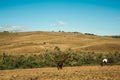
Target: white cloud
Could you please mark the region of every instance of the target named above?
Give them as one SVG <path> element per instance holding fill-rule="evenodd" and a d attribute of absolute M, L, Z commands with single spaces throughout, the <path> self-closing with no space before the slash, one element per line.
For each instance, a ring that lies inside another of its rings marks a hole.
<path fill-rule="evenodd" d="M 26 28 L 21 26 L 13 26 L 9 25 L 5 25 L 0 27 L 0 31 L 5 31 L 16 32 L 25 31 Z"/>
<path fill-rule="evenodd" d="M 51 27 L 62 26 L 66 26 L 67 24 L 67 23 L 63 21 L 59 21 L 53 24 L 52 24 L 47 25 Z"/>
<path fill-rule="evenodd" d="M 52 27 L 54 27 L 58 25 L 56 24 L 50 24 L 47 26 Z"/>
<path fill-rule="evenodd" d="M 66 25 L 66 23 L 62 21 L 60 21 L 59 20 L 58 25 L 62 25 L 62 26 Z"/>

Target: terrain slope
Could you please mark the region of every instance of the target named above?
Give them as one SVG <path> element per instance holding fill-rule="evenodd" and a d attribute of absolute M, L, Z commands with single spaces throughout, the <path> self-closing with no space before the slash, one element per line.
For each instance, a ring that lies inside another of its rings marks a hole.
<path fill-rule="evenodd" d="M 38 53 L 42 52 L 46 50 L 54 50 L 54 49 L 56 46 L 60 48 L 60 49 L 64 51 L 65 50 L 70 48 L 74 50 L 80 52 L 78 51 L 89 52 L 104 52 L 102 53 L 116 52 L 116 51 L 120 52 L 120 38 L 116 38 L 100 36 L 90 35 L 86 35 L 81 33 L 67 32 L 47 32 L 38 31 L 34 32 L 20 32 L 16 33 L 2 32 L 0 34 L 0 53 L 5 53 L 3 52 L 10 54 L 31 54 Z"/>

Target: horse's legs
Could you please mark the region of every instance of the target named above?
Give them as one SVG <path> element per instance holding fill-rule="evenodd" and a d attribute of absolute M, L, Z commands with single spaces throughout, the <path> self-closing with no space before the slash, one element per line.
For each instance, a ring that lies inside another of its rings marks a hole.
<path fill-rule="evenodd" d="M 104 62 L 105 65 L 107 65 L 107 62 Z"/>
<path fill-rule="evenodd" d="M 60 66 L 60 69 L 62 69 L 62 63 Z"/>
<path fill-rule="evenodd" d="M 101 62 L 101 66 L 103 66 L 103 62 Z"/>
<path fill-rule="evenodd" d="M 57 67 L 58 71 L 60 69 L 62 69 L 62 65 L 60 64 L 58 64 Z"/>

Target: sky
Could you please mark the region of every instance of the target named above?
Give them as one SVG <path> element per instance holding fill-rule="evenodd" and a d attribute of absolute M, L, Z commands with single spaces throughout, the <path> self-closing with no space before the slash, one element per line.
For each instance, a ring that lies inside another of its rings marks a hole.
<path fill-rule="evenodd" d="M 90 33 L 98 35 L 120 35 L 120 0 L 0 0 L 0 31 L 11 31 L 15 32 L 28 31 L 59 31 L 59 30 L 67 32 L 73 32 Z"/>

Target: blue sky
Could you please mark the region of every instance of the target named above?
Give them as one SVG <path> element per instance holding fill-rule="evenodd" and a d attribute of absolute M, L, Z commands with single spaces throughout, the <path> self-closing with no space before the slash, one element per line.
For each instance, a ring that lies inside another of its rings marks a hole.
<path fill-rule="evenodd" d="M 0 31 L 6 31 L 4 30 L 13 31 L 57 31 L 61 30 L 69 32 L 73 32 L 92 33 L 98 35 L 120 35 L 120 0 L 0 0 Z"/>

